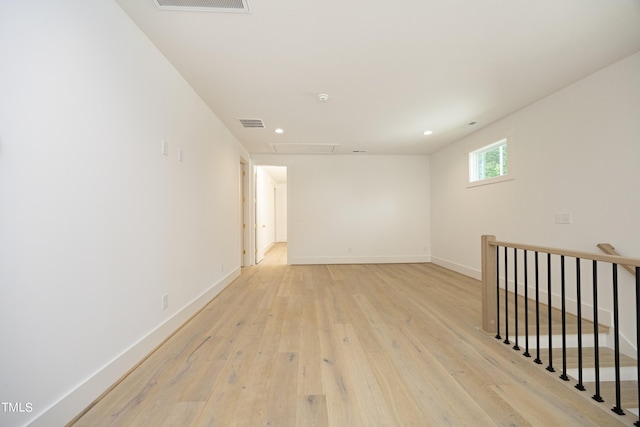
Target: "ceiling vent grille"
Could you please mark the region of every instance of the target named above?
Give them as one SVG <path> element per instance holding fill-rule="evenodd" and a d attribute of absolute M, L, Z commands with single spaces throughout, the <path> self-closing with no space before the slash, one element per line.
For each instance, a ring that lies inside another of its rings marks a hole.
<path fill-rule="evenodd" d="M 248 0 L 154 0 L 156 7 L 161 10 L 186 11 L 200 11 L 223 12 L 250 13 L 250 10 Z"/>
<path fill-rule="evenodd" d="M 263 128 L 265 127 L 263 121 L 260 119 L 238 119 L 244 128 Z"/>

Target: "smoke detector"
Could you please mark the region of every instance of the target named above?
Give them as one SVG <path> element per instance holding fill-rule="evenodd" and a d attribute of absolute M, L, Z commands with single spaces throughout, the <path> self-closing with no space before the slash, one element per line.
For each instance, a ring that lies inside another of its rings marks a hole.
<path fill-rule="evenodd" d="M 317 97 L 320 102 L 325 102 L 329 99 L 329 95 L 325 93 L 320 93 L 322 94 L 318 94 Z"/>

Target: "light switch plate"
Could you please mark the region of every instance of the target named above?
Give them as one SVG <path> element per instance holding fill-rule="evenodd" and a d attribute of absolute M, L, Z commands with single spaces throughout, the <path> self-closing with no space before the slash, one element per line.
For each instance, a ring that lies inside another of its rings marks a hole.
<path fill-rule="evenodd" d="M 571 213 L 561 212 L 559 212 L 555 214 L 555 223 L 558 224 L 571 224 L 572 222 L 572 217 Z"/>

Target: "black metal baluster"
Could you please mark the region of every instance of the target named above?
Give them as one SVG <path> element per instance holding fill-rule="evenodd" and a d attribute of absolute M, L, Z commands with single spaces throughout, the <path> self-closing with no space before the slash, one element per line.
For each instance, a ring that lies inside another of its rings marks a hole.
<path fill-rule="evenodd" d="M 567 344 L 566 341 L 566 303 L 565 262 L 565 258 L 562 254 L 561 259 L 561 309 L 562 331 L 562 372 L 560 378 L 565 381 L 569 381 L 569 378 L 566 373 L 567 372 L 566 351 Z"/>
<path fill-rule="evenodd" d="M 640 409 L 640 346 L 637 344 L 640 343 L 640 293 L 640 267 L 635 267 L 636 289 L 636 335 L 637 357 L 636 361 L 637 369 L 637 376 L 638 398 L 638 406 Z M 633 424 L 636 426 L 640 426 L 640 421 L 637 421 Z"/>
<path fill-rule="evenodd" d="M 551 279 L 551 255 L 549 252 L 547 255 L 547 271 L 548 293 L 548 351 L 549 363 L 546 369 L 550 372 L 555 372 L 555 369 L 553 367 L 553 360 L 552 355 L 553 351 L 552 334 L 552 302 Z"/>
<path fill-rule="evenodd" d="M 576 258 L 576 272 L 577 294 L 577 316 L 578 350 L 578 383 L 575 387 L 579 390 L 584 391 L 585 389 L 583 382 L 583 364 L 582 341 L 582 327 L 581 323 L 582 319 L 581 300 L 581 277 L 580 258 Z"/>
<path fill-rule="evenodd" d="M 525 313 L 525 352 L 522 354 L 526 357 L 531 357 L 529 350 L 529 330 L 528 323 L 529 319 L 528 314 L 528 275 L 527 250 L 524 250 L 524 294 L 525 307 L 524 305 Z"/>
<path fill-rule="evenodd" d="M 515 317 L 515 344 L 513 347 L 514 350 L 519 351 L 520 349 L 518 344 L 519 336 L 519 330 L 518 299 L 518 282 L 517 277 L 518 279 L 517 273 L 518 269 L 517 260 L 517 248 L 513 248 L 514 250 L 514 301 L 515 311 L 514 309 Z"/>
<path fill-rule="evenodd" d="M 504 250 L 504 268 L 505 282 L 504 280 L 505 288 L 505 337 L 504 344 L 510 344 L 509 337 L 509 331 L 508 308 L 508 249 L 505 245 Z"/>
<path fill-rule="evenodd" d="M 543 363 L 540 358 L 540 327 L 539 304 L 539 255 L 538 251 L 535 251 L 535 288 L 536 310 L 536 357 L 534 362 L 538 364 L 542 364 Z"/>
<path fill-rule="evenodd" d="M 600 382 L 599 349 L 599 332 L 598 309 L 598 292 L 597 288 L 598 284 L 597 273 L 597 261 L 593 260 L 593 303 L 594 311 L 593 315 L 594 321 L 594 357 L 595 379 L 595 385 L 596 389 L 595 394 L 591 397 L 598 402 L 604 402 L 604 400 L 600 394 Z"/>
<path fill-rule="evenodd" d="M 499 286 L 500 282 L 499 275 L 500 268 L 499 255 L 499 246 L 496 246 L 496 306 L 497 314 L 496 318 L 497 326 L 496 324 L 497 333 L 495 337 L 497 339 L 501 339 L 500 332 L 500 290 Z"/>
<path fill-rule="evenodd" d="M 620 374 L 620 359 L 619 340 L 618 299 L 617 264 L 612 264 L 613 284 L 614 326 L 615 331 L 614 340 L 615 371 L 615 380 L 616 402 L 615 407 L 611 410 L 620 416 L 625 414 L 621 407 Z"/>

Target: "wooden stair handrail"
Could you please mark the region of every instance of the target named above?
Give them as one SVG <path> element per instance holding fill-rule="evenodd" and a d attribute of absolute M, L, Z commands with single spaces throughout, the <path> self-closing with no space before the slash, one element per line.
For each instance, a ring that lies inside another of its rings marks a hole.
<path fill-rule="evenodd" d="M 489 240 L 487 243 L 491 246 L 497 246 L 521 249 L 531 251 L 537 251 L 543 253 L 548 253 L 556 255 L 563 255 L 568 257 L 579 258 L 589 260 L 601 261 L 621 265 L 627 265 L 635 267 L 640 267 L 640 258 L 635 258 L 625 257 L 617 255 L 602 254 L 580 251 L 561 249 L 557 248 L 515 243 L 493 240 Z"/>
<path fill-rule="evenodd" d="M 535 252 L 546 253 L 588 260 L 599 261 L 620 265 L 627 269 L 635 276 L 635 269 L 640 267 L 640 259 L 636 258 L 623 257 L 617 254 L 603 254 L 569 250 L 555 248 L 499 241 L 492 235 L 482 235 L 482 279 L 483 287 L 482 298 L 483 302 L 482 323 L 482 328 L 485 332 L 492 333 L 496 332 L 496 295 L 497 291 L 496 286 L 496 246 L 514 248 Z"/>
<path fill-rule="evenodd" d="M 605 254 L 617 256 L 620 256 L 612 245 L 608 243 L 600 243 L 596 245 L 598 246 L 597 247 L 602 250 Z M 635 275 L 635 268 L 630 265 L 624 264 L 622 264 L 622 268 L 623 266 L 627 271 L 633 275 Z"/>

